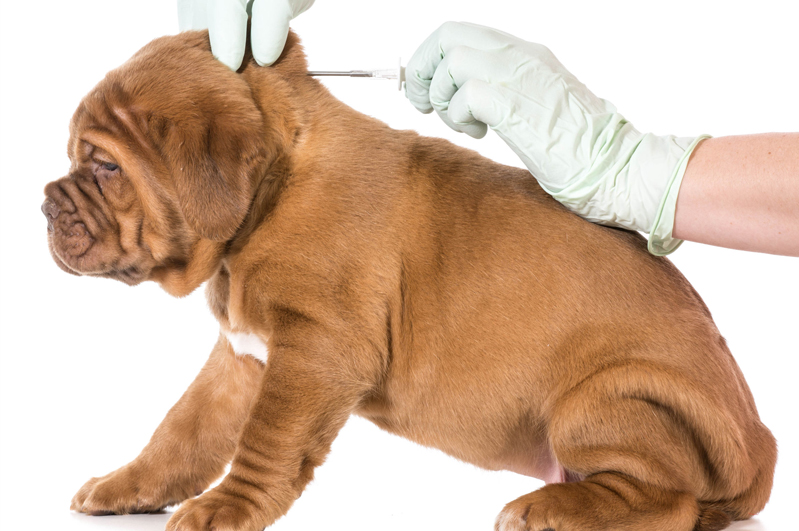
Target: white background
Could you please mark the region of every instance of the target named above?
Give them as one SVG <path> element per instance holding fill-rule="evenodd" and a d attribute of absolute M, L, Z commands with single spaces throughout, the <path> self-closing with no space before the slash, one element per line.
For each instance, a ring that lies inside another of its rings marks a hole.
<path fill-rule="evenodd" d="M 66 173 L 67 124 L 81 97 L 104 75 L 151 39 L 178 31 L 175 2 L 86 0 L 25 2 L 1 0 L 0 27 L 0 336 L 0 529 L 161 530 L 170 514 L 100 518 L 73 514 L 68 509 L 71 496 L 91 476 L 105 474 L 135 457 L 165 413 L 191 381 L 214 344 L 218 330 L 200 291 L 184 299 L 173 299 L 153 284 L 130 288 L 114 281 L 72 277 L 56 268 L 46 249 L 46 222 L 39 209 L 44 184 Z M 799 13 L 794 1 L 720 2 L 685 1 L 659 2 L 625 1 L 438 0 L 323 0 L 292 24 L 302 37 L 313 69 L 392 67 L 400 54 L 406 61 L 426 36 L 447 19 L 482 23 L 549 46 L 566 66 L 597 94 L 610 100 L 642 131 L 686 136 L 704 133 L 723 135 L 796 130 L 799 123 L 796 23 Z M 541 486 L 541 482 L 509 473 L 486 472 L 385 433 L 359 418 L 345 427 L 315 481 L 275 529 L 444 529 L 489 530 L 504 503 Z M 799 326 L 799 260 L 685 244 L 672 258 L 706 301 L 750 384 L 763 419 L 779 440 L 780 454 L 772 500 L 760 517 L 732 528 L 753 531 L 794 529 L 799 467 L 799 429 L 797 425 L 797 330 Z M 506 164 L 521 165 L 493 133 L 480 142 L 451 132 L 434 116 L 419 115 L 389 82 L 351 79 L 328 82 L 335 95 L 359 110 L 399 127 L 448 138 Z"/>

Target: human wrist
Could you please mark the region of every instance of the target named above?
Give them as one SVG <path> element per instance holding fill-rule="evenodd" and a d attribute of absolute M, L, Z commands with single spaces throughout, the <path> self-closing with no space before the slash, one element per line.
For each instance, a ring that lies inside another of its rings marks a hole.
<path fill-rule="evenodd" d="M 599 154 L 588 167 L 571 177 L 566 186 L 558 190 L 550 190 L 544 185 L 545 190 L 568 208 L 589 221 L 603 225 L 650 233 L 649 251 L 656 255 L 665 255 L 674 252 L 681 242 L 672 236 L 677 195 L 687 161 L 696 145 L 708 135 L 693 137 L 658 136 L 651 133 L 640 133 L 618 113 L 614 113 L 605 130 L 594 143 L 594 150 Z"/>
<path fill-rule="evenodd" d="M 712 137 L 705 134 L 694 138 L 683 152 L 675 165 L 655 214 L 649 233 L 648 249 L 651 254 L 658 256 L 665 256 L 673 252 L 682 244 L 683 240 L 674 237 L 674 228 L 677 200 L 684 175 L 692 154 L 698 145 L 704 140 Z"/>

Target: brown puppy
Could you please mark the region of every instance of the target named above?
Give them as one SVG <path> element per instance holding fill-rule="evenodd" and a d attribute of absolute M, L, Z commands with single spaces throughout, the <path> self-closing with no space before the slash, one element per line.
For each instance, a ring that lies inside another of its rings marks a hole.
<path fill-rule="evenodd" d="M 174 296 L 186 295 L 206 281 L 208 301 L 221 325 L 221 336 L 205 367 L 135 461 L 104 477 L 90 480 L 73 499 L 73 509 L 92 514 L 153 511 L 202 493 L 232 459 L 231 471 L 217 488 L 184 503 L 168 523 L 168 530 L 261 530 L 286 512 L 322 463 L 339 429 L 354 412 L 385 429 L 484 468 L 507 469 L 544 479 L 550 484 L 507 505 L 496 520 L 499 531 L 713 530 L 761 511 L 769 496 L 776 456 L 775 441 L 759 419 L 750 391 L 701 299 L 668 260 L 648 255 L 640 235 L 593 225 L 572 215 L 544 193 L 526 171 L 502 166 L 445 141 L 394 130 L 343 105 L 306 73 L 306 61 L 294 35 L 274 68 L 260 68 L 250 61 L 236 74 L 211 57 L 206 33 L 191 32 L 155 40 L 107 77 L 83 100 L 71 123 L 70 173 L 45 188 L 50 245 L 55 262 L 71 273 L 120 279 L 130 284 L 153 279 Z"/>

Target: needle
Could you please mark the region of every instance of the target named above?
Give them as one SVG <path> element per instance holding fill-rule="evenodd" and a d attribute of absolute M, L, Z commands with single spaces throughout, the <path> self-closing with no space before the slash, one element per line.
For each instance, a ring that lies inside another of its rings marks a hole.
<path fill-rule="evenodd" d="M 314 76 L 333 76 L 356 77 L 373 77 L 373 71 L 352 70 L 354 71 L 309 71 L 307 75 Z"/>
<path fill-rule="evenodd" d="M 402 84 L 405 80 L 405 69 L 399 61 L 397 68 L 391 69 L 369 70 L 333 71 L 309 71 L 306 75 L 321 77 L 329 76 L 367 78 L 397 80 L 398 91 L 402 89 Z"/>

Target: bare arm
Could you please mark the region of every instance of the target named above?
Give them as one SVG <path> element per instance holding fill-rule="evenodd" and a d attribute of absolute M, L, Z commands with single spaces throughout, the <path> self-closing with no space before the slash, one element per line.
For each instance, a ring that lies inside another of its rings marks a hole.
<path fill-rule="evenodd" d="M 686 169 L 677 202 L 674 230 L 674 238 L 736 249 L 792 256 L 799 256 L 799 133 L 769 133 L 767 134 L 713 138 L 703 141 L 695 150 Z"/>

